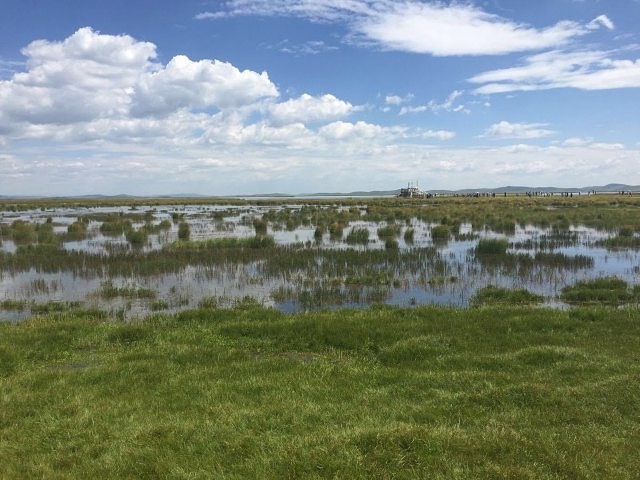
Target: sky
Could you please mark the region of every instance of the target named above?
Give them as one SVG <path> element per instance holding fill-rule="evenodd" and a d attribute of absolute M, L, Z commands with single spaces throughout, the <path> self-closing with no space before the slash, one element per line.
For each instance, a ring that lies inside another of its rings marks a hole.
<path fill-rule="evenodd" d="M 0 0 L 0 195 L 172 194 L 187 193 L 218 195 L 392 190 L 416 181 L 422 189 L 490 188 L 509 185 L 576 187 L 612 183 L 640 184 L 640 0 L 488 0 L 484 1 L 368 0 L 109 0 Z"/>

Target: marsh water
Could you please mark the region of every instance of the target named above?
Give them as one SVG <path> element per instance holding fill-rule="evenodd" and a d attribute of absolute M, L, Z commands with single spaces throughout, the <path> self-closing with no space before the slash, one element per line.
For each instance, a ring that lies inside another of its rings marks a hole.
<path fill-rule="evenodd" d="M 0 319 L 15 321 L 31 314 L 29 305 L 56 302 L 72 302 L 83 307 L 101 309 L 129 317 L 155 311 L 174 311 L 196 307 L 208 301 L 224 307 L 248 299 L 286 311 L 347 306 L 364 306 L 374 302 L 403 306 L 430 304 L 466 306 L 477 290 L 488 285 L 525 289 L 544 296 L 548 305 L 563 307 L 558 297 L 563 287 L 585 279 L 615 276 L 633 285 L 640 283 L 640 252 L 636 249 L 611 249 L 601 245 L 618 232 L 574 224 L 561 229 L 516 223 L 506 231 L 496 231 L 488 226 L 460 222 L 445 239 L 433 239 L 432 231 L 439 224 L 410 217 L 402 221 L 372 220 L 366 214 L 366 205 L 347 207 L 331 204 L 313 208 L 337 215 L 346 210 L 350 215 L 337 232 L 321 229 L 304 215 L 304 204 L 276 205 L 187 205 L 120 207 L 52 208 L 0 212 L 0 225 L 5 227 L 0 248 L 0 300 L 22 301 L 25 307 L 13 309 L 8 301 L 0 312 Z M 162 262 L 162 255 L 173 255 L 164 247 L 178 243 L 179 223 L 189 224 L 191 242 L 229 238 L 250 239 L 259 234 L 273 237 L 275 247 L 247 256 L 229 256 L 207 261 L 194 256 L 178 267 L 137 269 L 135 264 L 156 252 L 155 262 Z M 76 253 L 73 267 L 64 261 L 46 263 L 11 260 L 25 247 L 7 231 L 16 222 L 31 225 L 49 224 L 54 235 L 60 236 L 59 251 Z M 150 226 L 141 244 L 133 246 L 124 232 L 104 234 L 103 223 L 114 218 L 127 218 L 133 231 Z M 504 255 L 482 257 L 474 253 L 479 240 L 489 238 L 507 239 L 509 248 Z M 110 261 L 117 256 L 131 260 L 131 270 L 109 268 Z M 367 230 L 370 238 L 362 242 L 347 242 L 350 231 Z M 80 219 L 85 223 L 81 235 L 69 236 L 70 226 Z M 106 286 L 128 294 L 104 295 Z M 381 237 L 380 229 L 392 226 L 396 230 Z M 261 232 L 255 220 L 266 219 Z M 83 255 L 92 261 L 77 266 Z M 97 258 L 105 267 L 95 267 Z"/>

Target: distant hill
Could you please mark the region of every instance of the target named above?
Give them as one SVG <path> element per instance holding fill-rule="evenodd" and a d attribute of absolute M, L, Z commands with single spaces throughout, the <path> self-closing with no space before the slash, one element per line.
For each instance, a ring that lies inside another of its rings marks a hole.
<path fill-rule="evenodd" d="M 191 193 L 182 194 L 148 195 L 137 196 L 128 194 L 110 195 L 99 194 L 63 197 L 67 198 L 92 199 L 165 198 L 239 198 L 265 197 L 280 198 L 303 197 L 374 197 L 393 196 L 399 193 L 401 189 L 389 190 L 357 191 L 347 192 L 288 194 L 284 193 L 274 193 L 242 195 L 207 195 Z M 551 193 L 568 192 L 572 193 L 595 191 L 601 193 L 612 193 L 624 191 L 640 192 L 640 185 L 616 184 L 597 186 L 590 186 L 574 188 L 564 187 L 541 187 L 519 186 L 508 186 L 493 188 L 480 188 L 453 190 L 437 189 L 430 189 L 424 190 L 431 193 L 448 194 L 491 193 L 502 194 L 506 192 L 510 194 L 532 192 L 547 192 Z M 48 198 L 63 198 L 58 196 L 52 196 L 44 197 L 31 195 L 17 196 L 0 195 L 0 199 L 25 199 Z"/>
<path fill-rule="evenodd" d="M 508 193 L 545 192 L 551 193 L 570 192 L 576 193 L 594 191 L 602 193 L 610 193 L 622 191 L 629 191 L 636 192 L 640 191 L 640 185 L 612 184 L 608 184 L 603 186 L 571 187 L 541 187 L 519 186 L 508 186 L 493 188 L 476 188 L 455 190 L 435 189 L 425 189 L 426 192 L 442 194 L 466 194 L 478 192 L 481 193 Z M 400 191 L 400 189 L 385 191 L 360 191 L 345 193 L 327 193 L 305 194 L 307 196 L 388 196 L 397 195 Z"/>

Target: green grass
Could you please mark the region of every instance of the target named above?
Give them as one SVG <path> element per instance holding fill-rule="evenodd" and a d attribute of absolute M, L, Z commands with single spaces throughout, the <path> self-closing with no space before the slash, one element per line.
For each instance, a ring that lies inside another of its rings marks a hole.
<path fill-rule="evenodd" d="M 601 246 L 612 249 L 625 248 L 637 249 L 640 248 L 640 237 L 629 235 L 625 235 L 619 234 L 619 235 L 602 240 L 596 242 L 596 245 Z"/>
<path fill-rule="evenodd" d="M 81 302 L 76 301 L 72 302 L 60 301 L 49 301 L 45 303 L 33 303 L 29 304 L 29 309 L 32 314 L 48 314 L 54 312 L 66 312 L 72 309 L 77 309 L 81 306 Z"/>
<path fill-rule="evenodd" d="M 451 235 L 451 228 L 447 225 L 439 225 L 432 228 L 431 233 L 432 238 L 434 242 L 444 242 L 448 241 Z"/>
<path fill-rule="evenodd" d="M 475 250 L 477 254 L 486 255 L 502 255 L 506 254 L 509 244 L 506 239 L 481 239 L 478 243 Z"/>
<path fill-rule="evenodd" d="M 255 237 L 242 238 L 230 237 L 197 241 L 187 241 L 175 242 L 171 244 L 166 244 L 163 249 L 166 251 L 183 250 L 207 250 L 244 248 L 257 249 L 272 248 L 276 245 L 273 237 L 269 236 L 256 235 Z"/>
<path fill-rule="evenodd" d="M 389 239 L 393 239 L 399 236 L 401 232 L 401 226 L 397 224 L 390 224 L 377 229 L 377 234 L 380 240 L 384 241 Z"/>
<path fill-rule="evenodd" d="M 105 321 L 96 314 L 55 313 L 13 325 L 0 323 L 0 478 L 275 478 L 592 479 L 634 478 L 640 470 L 640 390 L 637 346 L 640 341 L 640 312 L 636 309 L 574 309 L 566 311 L 497 307 L 470 310 L 439 308 L 344 310 L 290 316 L 246 303 L 233 310 L 196 310 L 127 324 Z"/>
<path fill-rule="evenodd" d="M 562 292 L 561 299 L 566 302 L 572 304 L 603 304 L 616 305 L 628 303 L 640 303 L 640 287 L 636 286 L 632 288 L 623 280 L 615 277 L 607 277 L 593 280 L 579 282 L 572 286 L 565 287 Z"/>
<path fill-rule="evenodd" d="M 159 300 L 153 301 L 150 306 L 151 310 L 154 311 L 159 311 L 166 310 L 170 308 L 170 304 L 165 300 L 161 299 Z"/>
<path fill-rule="evenodd" d="M 147 242 L 148 238 L 147 233 L 144 229 L 138 230 L 131 230 L 133 229 L 127 231 L 125 235 L 127 240 L 131 245 L 132 247 L 136 248 L 140 248 L 144 246 Z"/>
<path fill-rule="evenodd" d="M 5 299 L 5 300 L 0 301 L 0 310 L 11 310 L 22 311 L 26 309 L 27 305 L 26 300 Z"/>
<path fill-rule="evenodd" d="M 147 298 L 151 299 L 156 297 L 156 292 L 151 289 L 133 286 L 134 285 L 118 286 L 114 285 L 112 281 L 106 281 L 101 284 L 100 293 L 103 298 L 110 299 L 119 297 L 128 298 Z"/>
<path fill-rule="evenodd" d="M 369 231 L 365 228 L 354 228 L 347 234 L 346 239 L 347 244 L 360 244 L 364 245 L 368 244 L 369 240 Z"/>
<path fill-rule="evenodd" d="M 184 241 L 189 240 L 191 232 L 190 231 L 190 227 L 186 222 L 182 222 L 179 224 L 178 233 L 178 237 L 179 239 Z"/>
<path fill-rule="evenodd" d="M 404 234 L 404 239 L 405 243 L 409 244 L 413 244 L 414 240 L 415 232 L 414 228 L 407 228 L 407 229 Z"/>
<path fill-rule="evenodd" d="M 470 301 L 471 305 L 477 306 L 486 305 L 529 305 L 543 302 L 544 298 L 542 296 L 532 293 L 525 289 L 509 289 L 497 287 L 490 285 L 477 291 Z"/>

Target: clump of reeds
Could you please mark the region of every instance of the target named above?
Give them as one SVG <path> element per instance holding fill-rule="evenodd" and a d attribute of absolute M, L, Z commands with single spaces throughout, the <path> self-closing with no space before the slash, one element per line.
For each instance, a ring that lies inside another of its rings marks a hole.
<path fill-rule="evenodd" d="M 165 300 L 161 299 L 155 301 L 151 303 L 150 307 L 152 311 L 157 311 L 166 310 L 170 308 L 169 303 Z"/>
<path fill-rule="evenodd" d="M 470 304 L 474 306 L 487 305 L 526 305 L 540 303 L 545 299 L 541 296 L 533 293 L 525 289 L 509 289 L 497 287 L 489 284 L 488 286 L 478 290 L 474 296 L 470 299 Z"/>
<path fill-rule="evenodd" d="M 613 305 L 638 302 L 640 301 L 640 285 L 630 288 L 627 282 L 616 277 L 606 277 L 592 280 L 578 282 L 574 285 L 565 287 L 562 291 L 561 299 L 567 303 L 576 304 L 582 304 L 597 303 Z"/>
<path fill-rule="evenodd" d="M 385 241 L 385 249 L 388 250 L 397 250 L 399 247 L 398 241 L 394 238 L 387 238 Z"/>
<path fill-rule="evenodd" d="M 412 244 L 414 241 L 415 230 L 412 228 L 407 228 L 405 231 L 404 235 L 404 239 L 405 243 L 410 244 Z"/>
<path fill-rule="evenodd" d="M 509 245 L 507 239 L 481 239 L 478 243 L 475 250 L 476 254 L 487 255 L 505 255 Z"/>
<path fill-rule="evenodd" d="M 127 240 L 131 245 L 132 247 L 139 248 L 143 247 L 147 242 L 147 234 L 144 229 L 138 230 L 134 230 L 132 229 L 127 231 L 125 235 Z"/>
<path fill-rule="evenodd" d="M 378 228 L 377 232 L 379 239 L 384 240 L 391 239 L 400 235 L 401 231 L 401 227 L 396 224 L 392 224 L 379 228 Z"/>
<path fill-rule="evenodd" d="M 218 304 L 219 304 L 217 297 L 213 296 L 201 299 L 198 305 L 199 308 L 208 309 L 214 309 L 218 308 Z"/>
<path fill-rule="evenodd" d="M 449 240 L 451 235 L 451 229 L 449 225 L 444 224 L 433 227 L 431 231 L 432 240 L 435 242 L 445 242 Z"/>
<path fill-rule="evenodd" d="M 103 298 L 110 299 L 119 297 L 130 298 L 153 298 L 156 296 L 156 292 L 151 289 L 139 287 L 132 285 L 121 286 L 121 287 L 114 285 L 111 280 L 101 283 L 100 293 Z"/>
<path fill-rule="evenodd" d="M 257 218 L 253 220 L 253 224 L 256 236 L 257 235 L 266 235 L 267 233 L 268 222 L 261 218 Z"/>
<path fill-rule="evenodd" d="M 182 241 L 164 245 L 163 250 L 167 251 L 184 250 L 204 250 L 227 249 L 238 249 L 242 248 L 257 249 L 271 248 L 275 246 L 275 239 L 271 236 L 256 236 L 254 237 L 243 238 L 231 237 L 204 240 L 200 241 Z"/>
<path fill-rule="evenodd" d="M 184 241 L 189 240 L 191 231 L 190 232 L 190 227 L 188 223 L 184 222 L 179 223 L 178 233 L 178 237 L 179 239 Z"/>
<path fill-rule="evenodd" d="M 349 244 L 360 244 L 364 245 L 368 244 L 369 240 L 369 230 L 365 228 L 355 228 L 350 231 L 345 240 Z"/>
<path fill-rule="evenodd" d="M 27 305 L 26 300 L 5 299 L 5 300 L 0 301 L 0 310 L 9 310 L 22 311 L 26 309 Z"/>
<path fill-rule="evenodd" d="M 125 218 L 121 217 L 113 216 L 103 222 L 100 226 L 100 232 L 105 235 L 112 236 L 122 235 L 126 231 L 130 230 L 132 227 L 131 221 Z"/>
<path fill-rule="evenodd" d="M 338 240 L 342 239 L 343 235 L 343 231 L 346 225 L 343 222 L 339 221 L 338 222 L 334 222 L 330 224 L 328 229 L 329 231 L 330 237 L 333 241 Z"/>
<path fill-rule="evenodd" d="M 36 232 L 34 225 L 29 223 L 22 220 L 15 220 L 11 225 L 10 234 L 13 241 L 18 245 L 23 244 L 28 244 L 33 242 L 37 239 Z"/>

